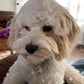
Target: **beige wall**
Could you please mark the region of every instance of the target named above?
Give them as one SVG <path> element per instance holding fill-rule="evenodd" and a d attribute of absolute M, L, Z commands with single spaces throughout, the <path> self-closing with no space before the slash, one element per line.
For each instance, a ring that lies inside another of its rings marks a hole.
<path fill-rule="evenodd" d="M 0 10 L 7 11 L 14 11 L 15 13 L 16 5 L 16 0 L 0 0 Z"/>

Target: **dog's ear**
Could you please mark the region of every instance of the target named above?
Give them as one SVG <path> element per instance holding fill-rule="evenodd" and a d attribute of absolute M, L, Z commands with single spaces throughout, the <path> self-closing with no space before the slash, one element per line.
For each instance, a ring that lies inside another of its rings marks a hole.
<path fill-rule="evenodd" d="M 71 53 L 75 46 L 79 36 L 80 32 L 79 28 L 76 22 L 72 16 L 68 13 L 65 11 L 63 16 L 60 20 L 61 27 L 63 30 L 63 34 L 60 36 L 56 36 L 56 41 L 58 45 L 59 52 L 59 56 L 56 56 L 57 61 L 58 60 L 61 60 L 67 57 L 68 55 L 69 57 Z"/>
<path fill-rule="evenodd" d="M 9 35 L 8 41 L 9 47 L 11 47 L 13 42 L 14 42 L 15 38 L 15 29 L 14 25 L 15 25 L 16 18 L 14 17 L 11 23 L 10 29 L 11 28 Z"/>
<path fill-rule="evenodd" d="M 66 14 L 64 15 L 66 19 L 65 18 L 66 22 L 66 26 L 68 30 L 67 34 L 70 45 L 71 46 L 73 47 L 77 41 L 79 37 L 80 31 L 78 26 L 76 22 L 72 16 L 68 14 L 69 15 Z"/>

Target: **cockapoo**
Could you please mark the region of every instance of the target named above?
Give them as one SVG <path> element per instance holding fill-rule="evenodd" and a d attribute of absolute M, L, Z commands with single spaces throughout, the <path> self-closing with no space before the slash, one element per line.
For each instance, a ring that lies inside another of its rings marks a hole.
<path fill-rule="evenodd" d="M 76 42 L 78 38 L 79 34 L 79 29 L 75 21 L 71 15 L 61 6 L 54 0 L 29 0 L 22 8 L 18 14 L 15 17 L 11 25 L 11 30 L 9 38 L 9 44 L 12 49 L 16 51 L 19 55 L 17 60 L 11 68 L 10 69 L 8 74 L 7 72 L 7 76 L 2 84 L 63 84 L 64 82 L 64 78 L 65 78 L 68 84 L 84 84 L 84 79 L 79 73 L 79 72 L 65 62 L 64 58 L 68 57 L 73 49 Z"/>

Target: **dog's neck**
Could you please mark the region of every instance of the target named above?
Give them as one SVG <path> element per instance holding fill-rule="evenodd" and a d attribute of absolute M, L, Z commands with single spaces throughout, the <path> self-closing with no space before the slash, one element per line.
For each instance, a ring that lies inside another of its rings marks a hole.
<path fill-rule="evenodd" d="M 43 67 L 51 61 L 51 59 L 47 59 L 42 62 L 38 63 L 38 66 Z"/>
<path fill-rule="evenodd" d="M 46 66 L 42 67 L 41 66 L 28 63 L 28 61 L 24 59 L 24 56 L 23 58 L 20 54 L 20 56 L 18 56 L 18 58 L 15 64 L 15 65 L 19 65 L 18 66 L 21 70 L 23 72 L 21 72 L 24 76 L 24 74 L 28 76 L 27 78 L 25 76 L 24 78 L 25 80 L 29 80 L 27 81 L 30 82 L 35 79 L 37 81 L 33 81 L 35 82 L 31 84 L 40 84 L 38 83 L 43 84 L 42 79 L 41 81 L 42 77 L 44 79 L 48 78 L 46 79 L 49 80 L 52 79 L 52 82 L 55 82 L 52 84 L 56 84 L 56 80 L 57 80 L 57 84 L 63 84 L 64 75 L 66 68 L 67 67 L 63 65 L 65 65 L 65 62 L 63 61 L 58 62 L 60 61 L 56 61 L 56 59 L 52 58 L 54 59 L 50 60 L 50 62 L 48 62 L 49 60 L 46 61 L 41 64 L 44 64 Z M 44 83 L 47 84 L 49 83 L 49 81 L 46 82 L 48 83 Z M 46 65 L 45 62 L 46 62 L 48 63 Z"/>
<path fill-rule="evenodd" d="M 63 66 L 63 64 L 60 64 L 64 62 L 62 61 L 59 62 L 58 60 L 57 62 L 55 58 L 45 60 L 45 61 L 38 63 L 40 64 L 35 65 L 30 63 L 26 60 L 25 60 L 23 56 L 19 55 L 17 61 L 18 59 L 17 63 L 18 61 L 21 67 L 22 66 L 24 70 L 27 70 L 27 72 L 32 73 L 30 72 L 39 73 L 45 72 L 49 67 L 50 70 L 52 65 L 52 69 L 53 68 L 58 66 L 59 67 L 58 65 Z"/>
<path fill-rule="evenodd" d="M 43 71 L 47 65 L 50 65 L 48 64 L 52 61 L 50 59 L 46 59 L 48 60 L 43 60 L 45 61 L 41 62 L 36 65 L 32 64 L 33 68 L 32 66 L 32 70 L 36 72 L 41 72 L 39 73 L 43 72 Z"/>
<path fill-rule="evenodd" d="M 39 72 L 40 72 L 45 69 L 45 67 L 49 65 L 53 59 L 54 58 L 50 59 L 52 58 L 44 60 L 43 62 L 39 62 L 38 64 L 34 64 L 30 63 L 26 60 L 25 61 L 24 57 L 21 55 L 18 56 L 19 64 L 22 65 L 25 67 L 26 65 L 27 68 L 27 66 L 31 68 L 30 69 L 29 71 L 34 70 L 32 71 Z M 24 66 L 24 65 L 25 65 L 25 66 Z"/>

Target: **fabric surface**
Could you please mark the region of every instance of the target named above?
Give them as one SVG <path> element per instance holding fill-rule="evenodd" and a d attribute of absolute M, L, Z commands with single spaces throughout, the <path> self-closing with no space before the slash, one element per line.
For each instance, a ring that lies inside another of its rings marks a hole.
<path fill-rule="evenodd" d="M 0 31 L 1 30 L 4 28 L 0 27 Z"/>
<path fill-rule="evenodd" d="M 73 66 L 80 71 L 80 72 L 84 77 L 84 57 L 79 59 L 73 64 L 71 65 Z"/>
<path fill-rule="evenodd" d="M 7 28 L 6 28 L 0 31 L 0 38 L 8 38 L 10 29 L 9 27 Z"/>

